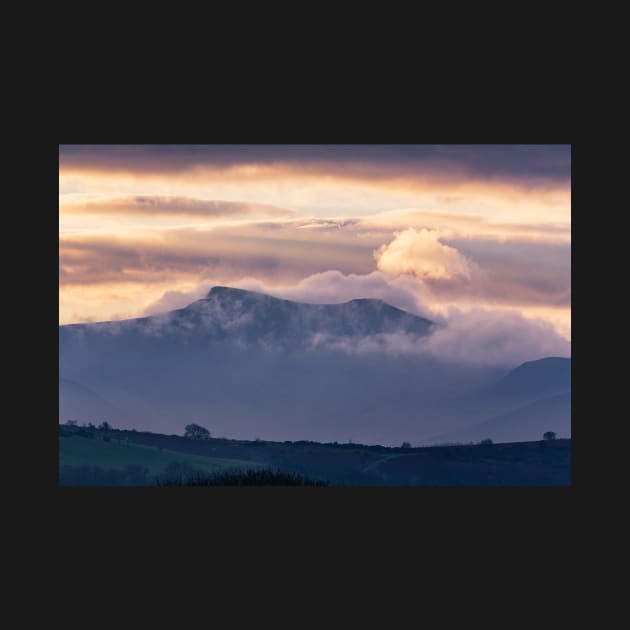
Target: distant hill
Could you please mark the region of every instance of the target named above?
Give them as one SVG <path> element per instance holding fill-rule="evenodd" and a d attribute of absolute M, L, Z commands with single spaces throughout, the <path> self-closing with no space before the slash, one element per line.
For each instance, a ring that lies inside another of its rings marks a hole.
<path fill-rule="evenodd" d="M 457 399 L 456 406 L 468 408 L 468 420 L 450 427 L 422 441 L 426 443 L 478 440 L 486 438 L 504 442 L 541 439 L 544 431 L 555 431 L 559 437 L 571 437 L 571 359 L 551 357 L 525 363 L 510 371 L 495 383 L 481 388 L 472 394 Z"/>
<path fill-rule="evenodd" d="M 558 438 L 569 438 L 571 434 L 571 393 L 565 393 L 538 400 L 487 420 L 470 425 L 458 430 L 438 435 L 427 441 L 431 443 L 479 441 L 486 438 L 490 438 L 495 442 L 532 441 L 542 439 L 544 433 L 548 431 L 554 431 Z"/>
<path fill-rule="evenodd" d="M 549 357 L 524 363 L 508 373 L 505 377 L 500 380 L 492 387 L 488 389 L 488 393 L 500 397 L 540 398 L 554 394 L 570 392 L 571 388 L 571 358 Z"/>

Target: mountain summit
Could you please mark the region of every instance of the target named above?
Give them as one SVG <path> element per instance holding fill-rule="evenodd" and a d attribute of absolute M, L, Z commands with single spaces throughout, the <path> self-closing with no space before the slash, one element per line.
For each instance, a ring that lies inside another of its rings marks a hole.
<path fill-rule="evenodd" d="M 223 286 L 214 286 L 207 295 L 183 308 L 153 316 L 114 322 L 62 326 L 60 331 L 67 336 L 72 331 L 93 334 L 99 332 L 117 335 L 134 334 L 191 339 L 199 335 L 206 342 L 223 340 L 251 344 L 274 344 L 289 348 L 306 346 L 315 339 L 338 338 L 358 338 L 384 334 L 401 333 L 417 336 L 427 335 L 434 324 L 429 320 L 409 313 L 376 299 L 356 299 L 337 304 L 311 304 L 277 298 L 266 294 Z"/>
<path fill-rule="evenodd" d="M 206 298 L 189 305 L 186 310 L 204 313 L 206 322 L 224 329 L 240 329 L 247 328 L 249 332 L 263 337 L 280 335 L 291 338 L 319 334 L 346 337 L 359 337 L 379 334 L 404 332 L 408 334 L 423 335 L 428 334 L 433 322 L 392 306 L 381 300 L 373 299 L 354 299 L 344 303 L 332 304 L 310 304 L 283 299 L 257 292 L 220 286 L 211 289 Z"/>

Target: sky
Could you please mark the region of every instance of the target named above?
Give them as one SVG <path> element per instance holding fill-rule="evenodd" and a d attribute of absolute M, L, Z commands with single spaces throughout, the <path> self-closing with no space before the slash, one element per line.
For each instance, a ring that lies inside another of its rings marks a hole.
<path fill-rule="evenodd" d="M 213 285 L 233 286 L 312 303 L 337 303 L 360 297 L 379 298 L 406 310 L 448 324 L 462 335 L 505 335 L 526 329 L 523 339 L 546 338 L 554 349 L 568 348 L 571 336 L 571 158 L 569 145 L 59 145 L 59 324 L 126 319 L 180 308 L 206 294 Z"/>

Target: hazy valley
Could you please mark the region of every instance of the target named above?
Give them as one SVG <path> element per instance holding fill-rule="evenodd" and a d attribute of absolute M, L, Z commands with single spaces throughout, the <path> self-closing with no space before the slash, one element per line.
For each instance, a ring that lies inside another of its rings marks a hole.
<path fill-rule="evenodd" d="M 440 442 L 477 441 L 489 436 L 496 442 L 540 440 L 544 431 L 553 430 L 559 437 L 570 438 L 570 359 L 553 357 L 518 365 L 474 365 L 442 360 L 427 350 L 426 342 L 439 325 L 376 300 L 362 299 L 339 304 L 305 304 L 226 287 L 214 287 L 206 298 L 169 313 L 138 319 L 60 327 L 60 423 L 69 419 L 98 423 L 105 420 L 115 427 L 179 434 L 190 421 L 208 427 L 214 435 L 238 439 L 341 441 L 395 446 L 406 440 L 416 445 Z"/>

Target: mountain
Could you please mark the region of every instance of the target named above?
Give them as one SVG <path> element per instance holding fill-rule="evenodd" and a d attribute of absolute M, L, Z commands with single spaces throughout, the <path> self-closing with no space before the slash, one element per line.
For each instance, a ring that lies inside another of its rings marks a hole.
<path fill-rule="evenodd" d="M 548 431 L 554 431 L 558 438 L 567 438 L 571 436 L 571 393 L 565 393 L 536 401 L 482 422 L 475 423 L 462 429 L 436 436 L 428 442 L 434 443 L 479 441 L 489 437 L 495 442 L 534 441 L 542 439 L 544 433 Z"/>
<path fill-rule="evenodd" d="M 358 299 L 340 304 L 306 304 L 228 287 L 214 287 L 204 298 L 169 313 L 122 321 L 60 326 L 59 333 L 60 378 L 86 389 L 124 414 L 104 418 L 94 395 L 92 407 L 83 395 L 83 417 L 70 417 L 79 421 L 106 420 L 116 426 L 179 434 L 190 421 L 206 426 L 215 435 L 241 439 L 344 441 L 398 445 L 404 440 L 415 441 L 488 419 L 534 400 L 527 392 L 493 407 L 477 400 L 476 406 L 460 396 L 467 391 L 486 392 L 485 400 L 501 398 L 485 391 L 500 382 L 506 371 L 498 367 L 460 365 L 420 352 L 398 352 L 430 334 L 437 324 L 374 299 Z M 69 418 L 63 414 L 78 392 L 60 381 L 61 422 Z"/>
<path fill-rule="evenodd" d="M 432 437 L 428 442 L 433 443 L 457 441 L 461 442 L 476 441 L 489 437 L 495 441 L 504 442 L 542 439 L 543 432 L 554 431 L 558 437 L 571 437 L 571 358 L 550 357 L 539 360 L 527 362 L 510 371 L 501 379 L 469 396 L 460 398 L 457 404 L 467 404 L 470 416 L 464 425 Z"/>
<path fill-rule="evenodd" d="M 490 393 L 498 397 L 507 397 L 540 398 L 544 396 L 570 391 L 571 385 L 571 358 L 549 357 L 538 360 L 526 362 L 510 372 L 493 386 Z"/>
<path fill-rule="evenodd" d="M 264 347 L 270 344 L 288 349 L 302 348 L 328 338 L 358 338 L 382 334 L 403 333 L 414 336 L 428 335 L 435 323 L 411 314 L 376 299 L 356 299 L 340 304 L 307 304 L 277 298 L 257 292 L 218 286 L 212 288 L 205 298 L 196 301 L 184 308 L 158 315 L 122 321 L 91 324 L 78 324 L 61 327 L 62 338 L 68 339 L 73 335 L 107 335 L 111 338 L 140 335 L 153 338 L 170 339 L 182 342 L 189 340 L 235 341 L 242 344 Z"/>

